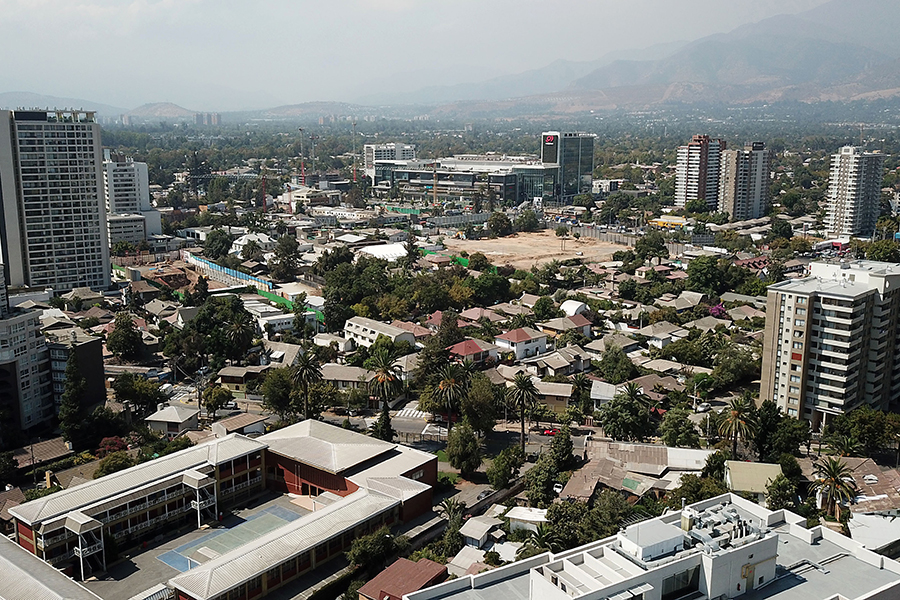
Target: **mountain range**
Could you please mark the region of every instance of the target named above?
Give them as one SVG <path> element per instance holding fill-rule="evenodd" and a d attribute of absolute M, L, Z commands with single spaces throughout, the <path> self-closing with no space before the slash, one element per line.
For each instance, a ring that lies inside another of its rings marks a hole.
<path fill-rule="evenodd" d="M 318 102 L 281 106 L 256 112 L 266 118 L 308 117 L 326 114 L 370 114 L 376 110 L 387 115 L 424 114 L 461 118 L 569 115 L 597 110 L 624 108 L 636 109 L 668 105 L 713 104 L 733 105 L 781 101 L 820 102 L 900 98 L 900 14 L 897 0 L 832 0 L 802 13 L 774 17 L 689 42 L 655 45 L 636 51 L 619 51 L 592 61 L 559 61 L 517 74 L 453 85 L 436 85 L 389 94 L 358 94 L 354 103 Z M 156 103 L 129 110 L 89 101 L 24 93 L 0 93 L 0 106 L 49 106 L 90 108 L 106 115 L 128 114 L 148 118 L 185 118 L 194 112 L 170 103 Z"/>

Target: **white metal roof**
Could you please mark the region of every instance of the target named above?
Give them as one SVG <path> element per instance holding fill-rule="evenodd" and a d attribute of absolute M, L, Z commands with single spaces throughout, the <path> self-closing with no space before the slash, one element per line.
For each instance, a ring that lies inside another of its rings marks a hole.
<path fill-rule="evenodd" d="M 200 410 L 181 406 L 167 406 L 145 418 L 145 421 L 172 423 L 184 423 L 198 415 Z"/>
<path fill-rule="evenodd" d="M 362 489 L 341 500 L 268 533 L 236 549 L 169 580 L 169 585 L 188 594 L 193 598 L 204 600 L 215 597 L 312 548 L 399 504 L 397 500 Z"/>
<path fill-rule="evenodd" d="M 76 509 L 83 509 L 99 502 L 109 499 L 150 483 L 179 475 L 189 469 L 218 464 L 265 448 L 265 444 L 238 434 L 232 434 L 222 438 L 213 438 L 204 443 L 103 477 L 8 509 L 12 515 L 29 524 L 34 524 L 63 516 Z"/>
<path fill-rule="evenodd" d="M 0 536 L 0 598 L 7 600 L 100 600 L 97 596 L 50 565 L 24 549 L 4 536 Z"/>
<path fill-rule="evenodd" d="M 269 450 L 276 453 L 335 474 L 360 464 L 394 449 L 396 445 L 319 421 L 307 419 L 301 422 L 265 435 L 257 439 L 268 446 Z"/>

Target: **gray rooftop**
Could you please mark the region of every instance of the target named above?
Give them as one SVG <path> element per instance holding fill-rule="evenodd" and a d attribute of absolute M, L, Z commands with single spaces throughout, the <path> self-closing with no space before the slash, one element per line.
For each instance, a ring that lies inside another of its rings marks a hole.
<path fill-rule="evenodd" d="M 7 600 L 100 600 L 97 596 L 59 571 L 55 568 L 19 546 L 4 536 L 0 536 L 0 598 Z"/>
<path fill-rule="evenodd" d="M 314 420 L 307 420 L 267 434 L 256 439 L 268 446 L 270 451 L 321 469 L 331 473 L 338 473 L 372 459 L 394 449 L 397 445 Z"/>
<path fill-rule="evenodd" d="M 17 518 L 32 525 L 59 518 L 77 509 L 83 509 L 101 501 L 108 500 L 161 480 L 180 475 L 189 469 L 218 464 L 266 448 L 264 443 L 236 434 L 222 437 L 106 476 L 11 508 L 10 513 Z"/>
<path fill-rule="evenodd" d="M 815 294 L 851 298 L 855 298 L 873 291 L 876 289 L 863 283 L 846 280 L 823 279 L 816 277 L 807 277 L 779 282 L 768 287 L 770 293 L 774 292 L 808 294 Z"/>

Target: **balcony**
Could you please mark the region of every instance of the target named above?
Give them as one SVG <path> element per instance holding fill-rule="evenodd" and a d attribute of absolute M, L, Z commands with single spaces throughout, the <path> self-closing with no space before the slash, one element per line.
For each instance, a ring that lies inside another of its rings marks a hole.
<path fill-rule="evenodd" d="M 47 538 L 39 537 L 36 539 L 38 548 L 43 548 L 51 546 L 71 536 L 68 532 L 67 532 Z"/>
<path fill-rule="evenodd" d="M 73 551 L 75 556 L 84 557 L 90 556 L 94 554 L 99 553 L 102 549 L 102 544 L 98 542 L 92 545 L 82 548 L 75 547 Z"/>
<path fill-rule="evenodd" d="M 75 556 L 75 550 L 69 550 L 68 552 L 49 558 L 45 561 L 51 565 L 55 565 L 66 560 Z"/>
<path fill-rule="evenodd" d="M 209 498 L 201 501 L 193 500 L 191 502 L 191 508 L 195 510 L 209 508 L 207 507 L 213 506 L 216 502 L 216 498 Z"/>

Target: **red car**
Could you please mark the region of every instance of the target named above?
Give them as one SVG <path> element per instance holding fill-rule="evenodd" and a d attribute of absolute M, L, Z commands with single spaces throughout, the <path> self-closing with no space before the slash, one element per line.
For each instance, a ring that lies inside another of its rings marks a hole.
<path fill-rule="evenodd" d="M 558 428 L 550 428 L 543 431 L 543 435 L 548 436 L 554 436 L 559 433 L 560 429 Z"/>

